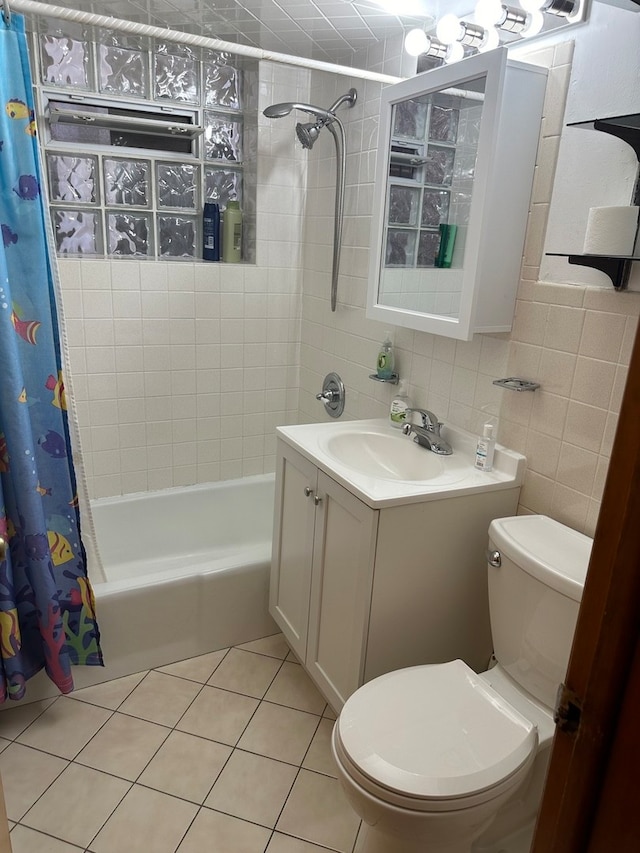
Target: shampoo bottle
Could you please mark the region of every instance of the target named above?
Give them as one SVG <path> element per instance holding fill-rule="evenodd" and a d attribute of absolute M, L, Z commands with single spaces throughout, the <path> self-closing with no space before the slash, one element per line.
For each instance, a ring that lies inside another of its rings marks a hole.
<path fill-rule="evenodd" d="M 203 210 L 203 259 L 209 261 L 220 261 L 220 211 L 218 203 L 205 203 Z"/>
<path fill-rule="evenodd" d="M 381 379 L 388 379 L 392 378 L 394 371 L 394 355 L 390 332 L 387 331 L 383 342 L 380 348 L 377 360 L 377 376 Z"/>
<path fill-rule="evenodd" d="M 390 422 L 392 426 L 400 429 L 405 423 L 407 419 L 407 411 L 412 405 L 407 394 L 405 382 L 400 379 L 397 393 L 392 401 L 390 409 Z"/>
<path fill-rule="evenodd" d="M 493 466 L 494 453 L 495 449 L 495 440 L 493 437 L 493 425 L 490 423 L 485 423 L 483 429 L 483 435 L 479 437 L 477 441 L 475 461 L 475 467 L 480 470 L 487 471 L 491 471 Z"/>
<path fill-rule="evenodd" d="M 242 252 L 242 215 L 238 201 L 228 201 L 223 218 L 223 225 L 222 258 L 225 263 L 231 263 L 241 262 Z"/>

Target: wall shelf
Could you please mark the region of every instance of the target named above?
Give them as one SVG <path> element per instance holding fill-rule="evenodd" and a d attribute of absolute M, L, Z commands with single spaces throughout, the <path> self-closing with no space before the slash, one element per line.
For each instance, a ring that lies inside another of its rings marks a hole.
<path fill-rule="evenodd" d="M 570 264 L 585 266 L 600 270 L 610 277 L 615 290 L 623 290 L 627 287 L 633 262 L 640 261 L 640 257 L 632 256 L 598 255 L 575 253 L 545 253 L 549 256 L 566 257 Z M 601 131 L 617 137 L 627 143 L 634 151 L 640 164 L 640 113 L 631 114 L 568 124 L 567 126 Z M 636 205 L 640 203 L 640 175 L 635 185 L 632 203 Z"/>
<path fill-rule="evenodd" d="M 634 150 L 639 161 L 640 161 L 640 114 L 628 114 L 630 115 L 617 116 L 601 119 L 597 119 L 584 122 L 578 122 L 570 123 L 566 126 L 572 127 L 597 130 L 608 133 L 621 139 L 631 146 Z"/>
<path fill-rule="evenodd" d="M 640 258 L 628 256 L 615 256 L 593 255 L 573 253 L 545 253 L 549 256 L 560 257 L 566 257 L 570 264 L 585 266 L 600 270 L 609 276 L 616 290 L 625 290 L 628 284 L 632 263 L 640 260 Z"/>

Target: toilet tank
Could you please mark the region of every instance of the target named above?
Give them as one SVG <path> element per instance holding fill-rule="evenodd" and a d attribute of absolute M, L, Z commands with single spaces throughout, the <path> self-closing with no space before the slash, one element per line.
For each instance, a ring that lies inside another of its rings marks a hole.
<path fill-rule="evenodd" d="M 564 681 L 592 545 L 590 538 L 545 516 L 537 515 L 525 515 L 493 520 L 489 528 L 489 552 L 499 551 L 499 567 L 488 563 L 488 585 L 492 635 L 497 662 L 518 684 L 549 708 L 554 708 L 558 685 Z"/>

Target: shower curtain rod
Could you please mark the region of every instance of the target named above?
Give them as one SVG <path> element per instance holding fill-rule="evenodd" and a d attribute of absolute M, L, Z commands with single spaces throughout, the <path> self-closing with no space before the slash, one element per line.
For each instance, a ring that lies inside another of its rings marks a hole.
<path fill-rule="evenodd" d="M 11 10 L 23 13 L 55 18 L 142 36 L 152 37 L 193 46 L 208 48 L 212 50 L 228 52 L 255 59 L 290 65 L 377 82 L 390 84 L 400 82 L 406 78 L 383 74 L 362 69 L 265 50 L 222 40 L 139 23 L 43 3 L 35 0 L 0 0 L 3 15 L 10 15 Z"/>

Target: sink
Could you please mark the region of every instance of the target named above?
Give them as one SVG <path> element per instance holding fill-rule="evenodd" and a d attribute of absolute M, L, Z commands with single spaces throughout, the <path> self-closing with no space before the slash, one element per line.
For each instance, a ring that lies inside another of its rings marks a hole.
<path fill-rule="evenodd" d="M 277 436 L 339 484 L 346 488 L 371 508 L 381 508 L 454 496 L 517 487 L 521 484 L 526 459 L 497 444 L 493 470 L 489 473 L 474 468 L 476 436 L 451 425 L 445 425 L 442 436 L 454 448 L 451 456 L 440 456 L 417 444 L 411 437 L 392 427 L 386 418 L 306 424 L 277 427 Z"/>
<path fill-rule="evenodd" d="M 460 477 L 465 476 L 453 460 L 443 458 L 430 451 L 420 447 L 412 440 L 403 435 L 361 430 L 345 431 L 329 436 L 323 444 L 324 450 L 338 462 L 367 476 L 399 481 L 430 481 L 458 468 Z"/>

